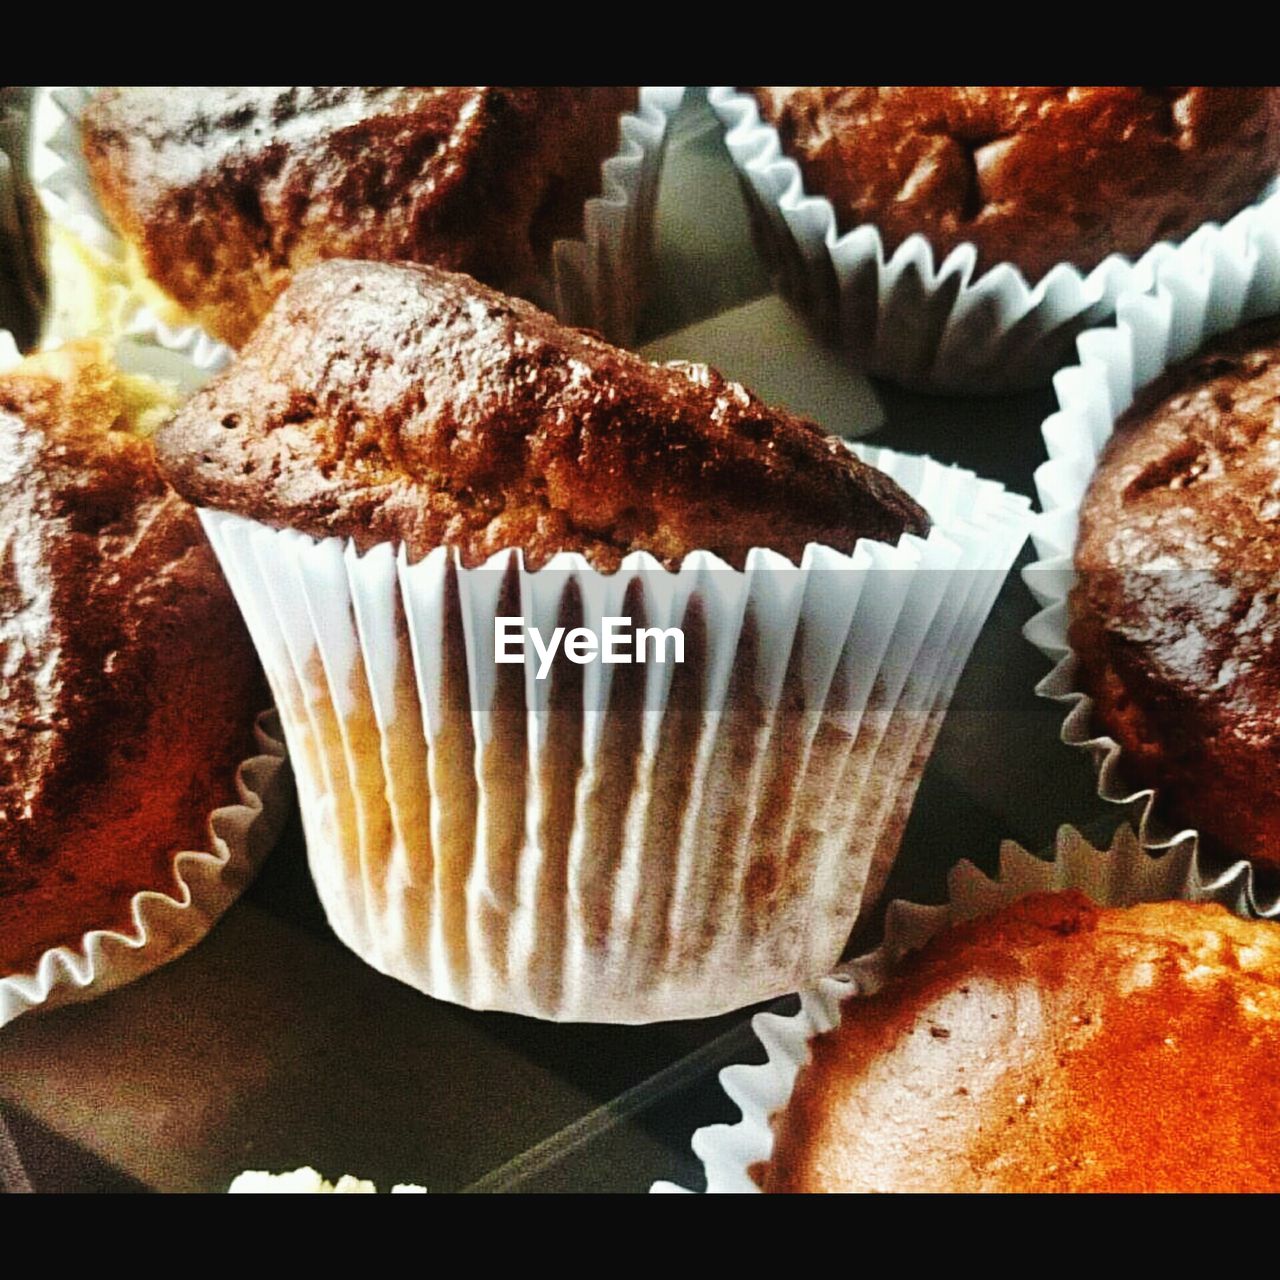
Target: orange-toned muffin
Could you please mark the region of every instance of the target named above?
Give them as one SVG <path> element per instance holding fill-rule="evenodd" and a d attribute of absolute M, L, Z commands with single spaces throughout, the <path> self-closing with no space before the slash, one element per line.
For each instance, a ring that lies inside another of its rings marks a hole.
<path fill-rule="evenodd" d="M 778 129 L 784 150 L 799 163 L 808 191 L 831 199 L 842 232 L 866 223 L 877 227 L 889 253 L 915 232 L 930 240 L 937 263 L 962 242 L 977 246 L 979 272 L 1001 262 L 1013 263 L 1033 283 L 1062 261 L 1088 271 L 1113 252 L 1135 257 L 1160 240 L 1182 238 L 1206 221 L 1221 221 L 1256 199 L 1280 170 L 1280 90 L 1274 87 L 1108 86 L 807 86 L 755 88 L 762 113 Z"/>
<path fill-rule="evenodd" d="M 180 851 L 214 849 L 208 819 L 215 807 L 239 802 L 234 779 L 239 764 L 254 753 L 253 718 L 267 703 L 259 667 L 246 631 L 193 510 L 164 483 L 145 433 L 168 409 L 148 402 L 152 390 L 118 374 L 95 344 L 80 344 L 31 359 L 0 378 L 0 786 L 0 975 L 29 971 L 49 947 L 77 944 L 90 929 L 131 930 L 131 898 L 144 888 L 178 894 L 173 857 Z"/>
<path fill-rule="evenodd" d="M 327 257 L 417 261 L 465 271 L 511 292 L 538 293 L 547 273 L 552 242 L 581 234 L 583 204 L 600 190 L 602 164 L 618 147 L 620 115 L 638 102 L 635 87 L 414 87 L 296 86 L 288 87 L 112 87 L 96 95 L 81 120 L 84 151 L 101 204 L 152 280 L 214 336 L 241 346 L 296 270 Z"/>
<path fill-rule="evenodd" d="M 788 1106 L 774 1118 L 775 1150 L 755 1176 L 766 1191 L 1097 1192 L 1280 1190 L 1280 925 L 1240 919 L 1218 905 L 1171 902 L 1102 909 L 1075 891 L 1029 896 L 984 919 L 950 928 L 904 964 L 879 994 L 847 1000 L 839 1027 L 815 1039 Z"/>

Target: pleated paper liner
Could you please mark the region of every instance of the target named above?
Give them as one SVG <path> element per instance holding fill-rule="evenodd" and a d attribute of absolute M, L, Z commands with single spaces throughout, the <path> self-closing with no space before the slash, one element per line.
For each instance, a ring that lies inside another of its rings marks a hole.
<path fill-rule="evenodd" d="M 93 998 L 130 982 L 174 960 L 198 943 L 246 888 L 275 843 L 289 811 L 290 788 L 284 748 L 274 713 L 264 713 L 254 726 L 259 753 L 243 761 L 235 775 L 235 796 L 209 814 L 206 849 L 178 852 L 173 859 L 178 892 L 143 890 L 131 898 L 131 926 L 126 930 L 89 929 L 76 943 L 46 950 L 33 972 L 0 976 L 0 1027 L 32 1008 L 49 1007 Z"/>
<path fill-rule="evenodd" d="M 1214 337 L 1246 322 L 1280 312 L 1280 224 L 1259 218 L 1250 222 L 1235 221 L 1217 236 L 1193 239 L 1160 258 L 1151 289 L 1129 291 L 1118 300 L 1116 324 L 1081 334 L 1078 345 L 1080 364 L 1061 370 L 1053 379 L 1060 407 L 1041 427 L 1049 458 L 1035 473 L 1042 510 L 1035 518 L 1031 532 L 1039 559 L 1023 569 L 1024 580 L 1043 608 L 1025 627 L 1025 636 L 1056 664 L 1035 691 L 1068 707 L 1062 730 L 1063 742 L 1090 753 L 1098 771 L 1098 794 L 1106 800 L 1136 809 L 1140 839 L 1146 849 L 1160 849 L 1189 833 L 1171 828 L 1162 816 L 1155 791 L 1132 787 L 1120 746 L 1094 726 L 1091 701 L 1079 686 L 1076 656 L 1069 645 L 1067 597 L 1074 582 L 1074 551 L 1080 506 L 1091 481 L 1097 459 L 1120 417 L 1140 389 Z M 1247 880 L 1254 910 L 1280 913 L 1280 897 L 1261 893 L 1251 874 Z"/>
<path fill-rule="evenodd" d="M 1002 263 L 975 275 L 976 251 L 970 243 L 958 246 L 938 264 L 926 237 L 914 234 L 888 255 L 877 227 L 865 223 L 841 235 L 833 207 L 825 197 L 807 194 L 798 163 L 785 155 L 776 129 L 761 118 L 755 98 L 726 85 L 708 88 L 708 101 L 726 129 L 726 145 L 740 173 L 759 237 L 784 288 L 828 340 L 845 349 L 858 368 L 922 390 L 992 395 L 1047 384 L 1053 371 L 1071 358 L 1073 343 L 1082 330 L 1112 318 L 1118 296 L 1127 288 L 1149 282 L 1156 267 L 1173 251 L 1168 243 L 1157 244 L 1135 261 L 1114 254 L 1086 274 L 1067 262 L 1055 266 L 1033 287 L 1012 264 Z M 1280 190 L 1273 184 L 1263 199 L 1222 225 L 1207 222 L 1190 237 L 1196 252 L 1213 253 L 1220 240 L 1237 240 L 1263 229 L 1269 245 L 1280 220 Z"/>
<path fill-rule="evenodd" d="M 886 915 L 883 939 L 878 949 L 849 962 L 802 993 L 800 1010 L 794 1015 L 758 1014 L 751 1023 L 768 1057 L 762 1065 L 730 1065 L 719 1074 L 724 1090 L 741 1111 L 740 1121 L 702 1128 L 693 1135 L 693 1150 L 704 1166 L 708 1193 L 758 1193 L 751 1167 L 771 1158 L 773 1143 L 771 1120 L 789 1101 L 799 1072 L 809 1058 L 811 1040 L 840 1024 L 843 1002 L 879 991 L 906 955 L 918 950 L 948 925 L 987 915 L 1031 893 L 1075 888 L 1105 907 L 1175 899 L 1219 903 L 1241 916 L 1250 917 L 1247 863 L 1238 863 L 1212 879 L 1201 878 L 1192 841 L 1184 839 L 1158 858 L 1144 851 L 1131 827 L 1121 826 L 1108 849 L 1099 851 L 1069 826 L 1060 829 L 1051 861 L 1037 858 L 1010 842 L 1002 846 L 998 876 L 989 879 L 970 862 L 961 860 L 949 875 L 947 904 L 929 907 L 895 900 Z M 685 1190 L 670 1183 L 657 1183 L 653 1191 L 674 1192 Z"/>
<path fill-rule="evenodd" d="M 582 239 L 557 241 L 553 248 L 553 311 L 565 323 L 593 329 L 616 343 L 629 346 L 635 341 L 638 317 L 653 270 L 653 236 L 663 157 L 685 97 L 684 86 L 643 86 L 637 111 L 623 116 L 620 125 L 620 150 L 602 166 L 602 194 L 586 202 Z"/>
<path fill-rule="evenodd" d="M 92 86 L 43 87 L 34 96 L 32 164 L 36 190 L 51 221 L 51 307 L 45 336 L 52 340 L 91 335 L 151 342 L 185 356 L 196 368 L 212 373 L 225 366 L 233 354 L 227 346 L 209 336 L 157 288 L 150 284 L 99 206 L 80 146 L 79 118 L 96 88 Z M 637 111 L 619 117 L 619 151 L 602 165 L 602 192 L 585 204 L 582 240 L 556 242 L 547 269 L 545 304 L 565 322 L 595 328 L 616 342 L 630 342 L 649 267 L 653 220 L 664 150 L 670 124 L 684 97 L 683 86 L 642 86 Z"/>
<path fill-rule="evenodd" d="M 174 854 L 177 892 L 141 891 L 131 901 L 131 927 L 127 930 L 89 929 L 77 942 L 45 951 L 32 972 L 0 975 L 0 1027 L 30 1009 L 88 999 L 130 982 L 176 958 L 197 943 L 246 887 L 275 842 L 289 812 L 291 794 L 282 735 L 274 712 L 264 712 L 254 724 L 258 753 L 245 760 L 236 771 L 234 790 L 210 800 L 227 802 L 210 810 L 207 847 Z M 12 336 L 0 329 L 0 374 L 17 364 L 20 358 Z"/>
<path fill-rule="evenodd" d="M 215 511 L 202 514 L 275 690 L 295 768 L 313 876 L 334 931 L 370 964 L 430 994 L 464 1004 L 562 1020 L 632 1022 L 707 1016 L 791 990 L 834 965 L 858 914 L 883 884 L 920 773 L 961 668 L 1026 533 L 1027 501 L 967 472 L 885 451 L 862 451 L 916 496 L 936 519 L 929 538 L 860 544 L 850 556 L 812 545 L 798 567 L 766 549 L 752 552 L 742 573 L 699 551 L 672 574 L 641 553 L 607 575 L 566 554 L 531 574 L 513 552 L 465 570 L 442 548 L 413 565 L 387 543 L 360 555 L 339 539 L 320 541 Z M 544 681 L 533 667 L 493 662 L 495 618 L 516 615 L 548 636 L 555 626 L 601 628 L 607 616 L 685 632 L 684 663 L 557 665 Z"/>

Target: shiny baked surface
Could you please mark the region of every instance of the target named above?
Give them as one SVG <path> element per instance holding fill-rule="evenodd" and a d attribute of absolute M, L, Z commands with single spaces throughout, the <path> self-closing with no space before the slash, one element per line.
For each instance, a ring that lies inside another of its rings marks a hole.
<path fill-rule="evenodd" d="M 911 958 L 879 994 L 845 1002 L 841 1026 L 817 1039 L 787 1109 L 775 1119 L 775 1152 L 758 1177 L 767 1191 L 1276 1191 L 1280 1180 L 1280 925 L 1242 921 L 1219 906 L 1171 902 L 1104 910 L 1075 892 L 1032 895 L 984 919 L 949 929 Z"/>
<path fill-rule="evenodd" d="M 1205 221 L 1224 219 L 1254 200 L 1280 170 L 1280 90 L 1275 88 L 1087 86 L 773 86 L 754 89 L 764 116 L 778 127 L 784 150 L 799 162 L 808 191 L 831 199 L 842 231 L 867 223 L 879 228 L 889 253 L 916 231 L 931 241 L 937 264 L 958 244 L 972 241 L 978 249 L 978 271 L 1009 261 L 1033 283 L 1060 261 L 1090 270 L 1111 253 L 1135 256 L 1162 239 L 1179 240 Z"/>
<path fill-rule="evenodd" d="M 1095 721 L 1125 749 L 1124 767 L 1139 784 L 1160 787 L 1171 814 L 1202 829 L 1227 851 L 1280 865 L 1280 558 L 1280 323 L 1265 321 L 1234 332 L 1170 371 L 1145 391 L 1117 423 L 1081 508 L 1071 632 L 1085 688 L 1095 698 Z"/>

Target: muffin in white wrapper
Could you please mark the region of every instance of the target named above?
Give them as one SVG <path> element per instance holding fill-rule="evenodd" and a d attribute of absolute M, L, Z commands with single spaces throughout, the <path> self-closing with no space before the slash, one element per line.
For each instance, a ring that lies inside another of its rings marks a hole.
<path fill-rule="evenodd" d="M 593 571 L 580 555 L 559 555 L 531 574 L 513 551 L 466 570 L 442 547 L 414 565 L 389 543 L 367 551 L 209 510 L 201 513 L 276 692 L 296 773 L 312 870 L 331 925 L 371 965 L 441 999 L 561 1020 L 635 1022 L 708 1016 L 792 990 L 835 965 L 857 916 L 881 888 L 928 752 L 965 659 L 1026 534 L 1027 500 L 963 471 L 886 451 L 861 450 L 932 513 L 928 539 L 905 535 L 897 547 L 863 540 L 850 556 L 811 544 L 800 566 L 757 548 L 739 573 L 708 552 L 693 552 L 674 574 L 637 552 L 613 575 Z M 580 624 L 602 635 L 606 617 L 631 616 L 637 626 L 684 629 L 684 662 L 556 664 L 546 680 L 529 664 L 494 663 L 495 618 L 515 616 L 544 633 Z"/>
<path fill-rule="evenodd" d="M 843 1002 L 879 992 L 906 954 L 919 950 L 947 926 L 985 916 L 1032 893 L 1076 888 L 1101 906 L 1124 906 L 1175 899 L 1218 903 L 1240 916 L 1251 917 L 1246 864 L 1240 863 L 1210 880 L 1200 877 L 1192 842 L 1184 840 L 1158 858 L 1144 851 L 1131 828 L 1122 825 L 1108 850 L 1098 850 L 1069 826 L 1060 829 L 1052 860 L 1039 859 L 1010 842 L 1002 846 L 998 876 L 990 879 L 968 861 L 960 861 L 949 874 L 947 903 L 938 907 L 895 901 L 887 910 L 882 943 L 873 951 L 841 965 L 839 971 L 801 993 L 801 1009 L 793 1015 L 757 1014 L 751 1023 L 768 1057 L 761 1065 L 731 1065 L 720 1073 L 721 1084 L 743 1115 L 737 1123 L 709 1126 L 694 1133 L 693 1149 L 705 1168 L 707 1193 L 759 1193 L 751 1168 L 771 1158 L 774 1138 L 771 1119 L 788 1104 L 800 1071 L 809 1058 L 811 1040 L 839 1025 Z M 669 1183 L 657 1183 L 655 1192 L 677 1192 L 684 1189 Z"/>
<path fill-rule="evenodd" d="M 1117 421 L 1141 389 L 1217 335 L 1248 321 L 1280 313 L 1280 223 L 1259 217 L 1248 221 L 1236 220 L 1214 237 L 1196 237 L 1161 256 L 1151 288 L 1129 290 L 1118 300 L 1116 324 L 1081 334 L 1078 344 L 1080 363 L 1060 371 L 1053 379 L 1060 407 L 1042 426 L 1048 457 L 1035 474 L 1042 512 L 1033 519 L 1032 536 L 1039 559 L 1023 568 L 1024 581 L 1044 608 L 1025 625 L 1024 635 L 1056 664 L 1035 691 L 1069 707 L 1062 729 L 1063 742 L 1091 753 L 1098 771 L 1099 796 L 1118 805 L 1138 805 L 1139 834 L 1145 848 L 1160 849 L 1182 835 L 1162 820 L 1154 791 L 1127 782 L 1123 754 L 1115 739 L 1097 732 L 1091 699 L 1080 688 L 1078 661 L 1069 644 L 1067 598 L 1075 582 L 1074 553 L 1080 509 L 1099 457 Z"/>
<path fill-rule="evenodd" d="M 132 896 L 130 929 L 91 929 L 76 944 L 47 949 L 32 972 L 0 975 L 0 1027 L 29 1010 L 91 999 L 126 984 L 174 960 L 195 946 L 248 886 L 277 839 L 290 810 L 291 792 L 285 751 L 275 713 L 265 711 L 254 726 L 259 753 L 246 759 L 236 771 L 235 792 L 209 813 L 207 849 L 177 852 L 172 863 L 180 892 L 144 890 Z"/>
<path fill-rule="evenodd" d="M 175 853 L 172 863 L 178 891 L 141 890 L 130 901 L 131 923 L 128 929 L 90 929 L 76 942 L 47 949 L 30 971 L 0 974 L 0 1027 L 29 1010 L 93 998 L 151 972 L 186 952 L 202 938 L 251 881 L 277 839 L 290 810 L 292 794 L 285 750 L 277 717 L 270 711 L 258 715 L 253 731 L 258 752 L 242 761 L 225 796 L 212 796 L 205 846 Z M 10 334 L 0 329 L 0 375 L 17 365 L 21 358 Z"/>
<path fill-rule="evenodd" d="M 841 234 L 833 206 L 826 197 L 807 194 L 799 165 L 785 154 L 776 128 L 761 117 L 756 99 L 727 85 L 708 88 L 708 102 L 726 130 L 725 143 L 739 172 L 759 237 L 784 288 L 827 339 L 847 351 L 859 369 L 922 390 L 990 395 L 1043 385 L 1070 356 L 1073 342 L 1082 330 L 1110 319 L 1124 289 L 1150 283 L 1154 270 L 1174 249 L 1159 242 L 1135 261 L 1113 254 L 1087 273 L 1065 262 L 1053 267 L 1033 286 L 1012 263 L 999 263 L 975 276 L 977 253 L 972 243 L 959 245 L 938 263 L 925 235 L 911 235 L 890 255 L 876 226 L 865 223 Z M 1274 183 L 1261 200 L 1222 225 L 1206 222 L 1182 246 L 1211 256 L 1219 244 L 1259 233 L 1271 235 L 1280 223 L 1280 193 Z"/>
<path fill-rule="evenodd" d="M 62 86 L 37 89 L 32 103 L 32 175 L 38 196 L 50 220 L 50 306 L 45 335 L 54 340 L 91 334 L 111 339 L 127 337 L 156 344 L 185 356 L 196 368 L 212 373 L 226 366 L 232 355 L 230 348 L 208 334 L 146 277 L 138 260 L 113 229 L 97 199 L 80 144 L 79 119 L 96 86 Z M 601 194 L 585 202 L 581 239 L 555 242 L 547 267 L 546 296 L 538 300 L 568 323 L 593 327 L 619 343 L 631 341 L 649 269 L 654 215 L 663 156 L 670 124 L 685 97 L 682 86 L 642 86 L 636 111 L 619 117 L 619 151 L 602 165 Z"/>

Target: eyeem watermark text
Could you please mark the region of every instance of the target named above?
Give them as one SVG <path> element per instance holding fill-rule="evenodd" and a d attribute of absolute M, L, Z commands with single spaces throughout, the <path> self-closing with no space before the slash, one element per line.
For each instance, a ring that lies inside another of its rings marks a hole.
<path fill-rule="evenodd" d="M 596 660 L 608 664 L 623 664 L 668 661 L 668 644 L 673 662 L 684 663 L 684 634 L 682 628 L 632 627 L 631 617 L 607 616 L 602 619 L 602 630 L 599 634 L 586 627 L 576 627 L 568 631 L 562 626 L 556 627 L 549 638 L 545 640 L 538 627 L 528 626 L 520 616 L 496 616 L 495 621 L 494 650 L 496 663 L 521 663 L 525 662 L 526 638 L 536 655 L 538 666 L 536 678 L 540 680 L 547 676 L 557 653 L 561 648 L 570 661 L 583 666 Z"/>

